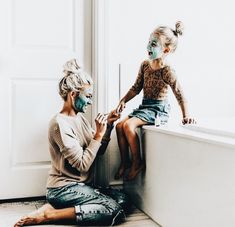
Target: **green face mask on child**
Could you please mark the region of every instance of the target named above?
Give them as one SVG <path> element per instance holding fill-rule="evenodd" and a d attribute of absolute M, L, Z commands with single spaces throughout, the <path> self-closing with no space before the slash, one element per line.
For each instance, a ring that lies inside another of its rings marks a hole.
<path fill-rule="evenodd" d="M 92 92 L 92 90 L 93 89 L 89 88 L 82 91 L 81 91 L 79 95 L 74 99 L 73 108 L 77 111 L 75 112 L 80 112 L 85 113 L 87 109 L 87 106 L 92 104 L 91 96 Z"/>
<path fill-rule="evenodd" d="M 161 44 L 160 43 L 155 37 L 151 37 L 147 46 L 148 56 L 150 60 L 152 60 L 156 59 L 161 58 L 163 53 Z"/>

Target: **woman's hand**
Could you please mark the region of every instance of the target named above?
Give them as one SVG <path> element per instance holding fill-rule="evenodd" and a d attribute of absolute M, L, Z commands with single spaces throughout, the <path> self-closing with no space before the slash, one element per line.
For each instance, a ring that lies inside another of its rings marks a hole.
<path fill-rule="evenodd" d="M 196 120 L 193 118 L 188 117 L 184 117 L 182 120 L 182 123 L 183 125 L 188 124 L 196 124 Z"/>
<path fill-rule="evenodd" d="M 113 125 L 114 122 L 120 118 L 120 113 L 117 113 L 117 110 L 112 110 L 108 115 L 107 120 L 109 125 Z"/>
<path fill-rule="evenodd" d="M 107 116 L 103 114 L 101 114 L 99 113 L 95 119 L 96 127 L 96 132 L 94 138 L 96 140 L 101 141 L 103 136 L 105 133 L 107 126 Z"/>
<path fill-rule="evenodd" d="M 116 113 L 119 114 L 123 111 L 126 106 L 125 101 L 123 101 L 121 100 L 118 105 L 116 109 Z"/>

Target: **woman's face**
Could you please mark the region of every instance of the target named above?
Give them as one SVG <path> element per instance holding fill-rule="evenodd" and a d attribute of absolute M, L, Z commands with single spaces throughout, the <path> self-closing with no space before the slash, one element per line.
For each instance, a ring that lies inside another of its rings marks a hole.
<path fill-rule="evenodd" d="M 93 90 L 92 86 L 88 86 L 90 87 L 87 87 L 82 90 L 78 93 L 77 94 L 74 99 L 73 106 L 74 110 L 77 112 L 81 112 L 85 113 L 87 110 L 88 105 L 91 105 L 92 103 L 92 96 Z"/>

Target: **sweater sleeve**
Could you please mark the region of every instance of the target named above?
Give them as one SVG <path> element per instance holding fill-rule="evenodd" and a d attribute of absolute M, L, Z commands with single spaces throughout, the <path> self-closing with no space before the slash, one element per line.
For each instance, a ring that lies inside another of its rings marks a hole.
<path fill-rule="evenodd" d="M 102 155 L 104 154 L 111 139 L 110 138 L 111 133 L 114 126 L 112 125 L 107 125 L 107 128 L 105 133 L 102 139 L 100 149 L 99 147 L 98 155 Z"/>
<path fill-rule="evenodd" d="M 175 71 L 170 67 L 168 66 L 163 69 L 163 73 L 162 75 L 164 82 L 168 84 L 171 88 L 179 104 L 186 102 L 186 100 L 181 86 L 176 76 Z"/>
<path fill-rule="evenodd" d="M 52 138 L 53 137 L 55 142 L 58 146 L 62 154 L 72 167 L 76 168 L 79 172 L 84 173 L 88 172 L 88 171 L 92 164 L 96 156 L 98 151 L 101 144 L 101 143 L 93 139 L 91 140 L 89 145 L 85 148 L 81 147 L 79 139 L 77 137 L 72 129 L 68 125 L 64 125 L 57 123 L 54 127 L 53 134 Z"/>
<path fill-rule="evenodd" d="M 144 63 L 146 62 L 143 62 L 140 67 L 136 80 L 134 84 L 131 88 L 130 90 L 137 94 L 139 94 L 143 87 L 144 79 Z"/>

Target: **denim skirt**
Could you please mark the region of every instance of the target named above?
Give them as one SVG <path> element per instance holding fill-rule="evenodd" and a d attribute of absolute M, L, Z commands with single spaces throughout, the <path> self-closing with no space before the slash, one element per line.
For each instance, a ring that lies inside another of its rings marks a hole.
<path fill-rule="evenodd" d="M 148 123 L 149 124 L 154 124 L 155 120 L 155 118 L 159 118 L 159 119 L 162 125 L 168 122 L 170 109 L 170 105 L 168 101 L 169 100 L 161 100 L 145 99 L 145 98 L 142 100 L 142 104 L 137 108 L 133 110 L 134 111 L 127 116 L 132 117 L 136 117 Z"/>

